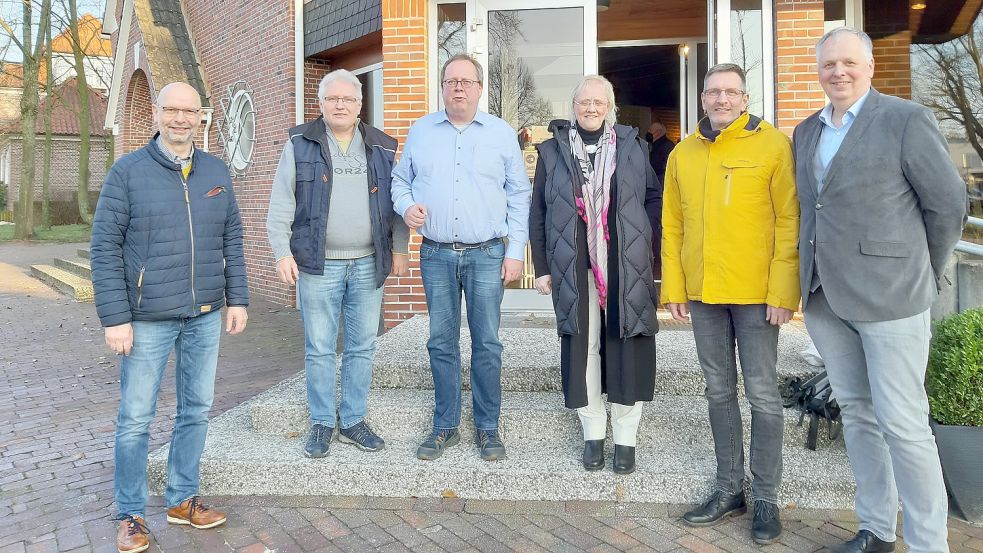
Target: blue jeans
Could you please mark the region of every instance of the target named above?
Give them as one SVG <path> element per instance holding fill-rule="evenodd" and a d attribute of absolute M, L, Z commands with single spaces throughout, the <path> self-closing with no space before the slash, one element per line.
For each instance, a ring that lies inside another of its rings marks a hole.
<path fill-rule="evenodd" d="M 193 318 L 156 321 L 133 321 L 133 344 L 130 355 L 121 357 L 121 399 L 115 435 L 115 498 L 119 515 L 144 516 L 144 508 L 148 494 L 146 472 L 150 424 L 155 414 L 157 397 L 169 355 L 175 350 L 176 366 L 176 418 L 168 456 L 165 501 L 169 508 L 198 493 L 200 459 L 207 433 L 208 415 L 212 403 L 222 321 L 220 312 L 216 311 Z"/>
<path fill-rule="evenodd" d="M 311 423 L 334 428 L 339 415 L 342 428 L 348 428 L 362 421 L 366 417 L 368 392 L 371 382 L 373 361 L 384 289 L 376 287 L 374 255 L 360 258 L 345 260 L 325 260 L 324 275 L 300 274 L 298 286 L 300 307 L 305 329 L 305 368 Z M 336 409 L 337 342 L 339 318 L 343 312 L 344 346 L 341 367 L 341 406 Z"/>
<path fill-rule="evenodd" d="M 504 287 L 501 274 L 505 253 L 505 244 L 500 241 L 483 247 L 459 251 L 434 246 L 425 242 L 420 249 L 420 262 L 430 321 L 430 337 L 427 344 L 435 391 L 434 429 L 458 428 L 461 417 L 461 367 L 460 344 L 461 296 L 463 290 L 467 308 L 467 318 L 472 340 L 471 383 L 475 429 L 480 430 L 495 430 L 498 426 L 501 404 L 501 356 L 503 348 L 498 336 Z"/>
<path fill-rule="evenodd" d="M 742 419 L 737 396 L 737 372 L 736 345 L 744 380 L 746 396 L 751 408 L 750 469 L 752 476 L 752 500 L 761 500 L 778 504 L 777 495 L 783 469 L 782 452 L 784 433 L 784 413 L 777 381 L 777 348 L 779 328 L 766 320 L 766 305 L 707 304 L 691 300 L 689 304 L 698 356 L 705 378 L 711 430 L 713 435 L 717 469 L 715 489 L 734 495 L 743 489 L 745 475 Z"/>

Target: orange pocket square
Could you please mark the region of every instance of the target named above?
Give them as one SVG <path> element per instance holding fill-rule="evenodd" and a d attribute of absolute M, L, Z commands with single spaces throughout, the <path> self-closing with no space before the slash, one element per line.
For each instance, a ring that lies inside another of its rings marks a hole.
<path fill-rule="evenodd" d="M 207 193 L 205 197 L 208 198 L 216 196 L 220 194 L 226 190 L 223 186 L 217 186 L 213 188 L 208 192 Z"/>

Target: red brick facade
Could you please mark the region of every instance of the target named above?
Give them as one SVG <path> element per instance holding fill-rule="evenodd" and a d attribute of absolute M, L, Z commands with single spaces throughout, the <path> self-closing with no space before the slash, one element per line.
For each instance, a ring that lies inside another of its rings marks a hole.
<path fill-rule="evenodd" d="M 79 161 L 79 137 L 54 137 L 52 141 L 51 166 L 49 188 L 49 198 L 51 202 L 73 202 L 78 189 Z M 0 206 L 0 209 L 12 209 L 15 201 L 18 197 L 20 174 L 23 156 L 23 144 L 19 135 L 0 138 L 0 153 L 10 148 L 8 156 L 11 181 L 8 185 L 7 206 Z M 89 165 L 90 177 L 88 190 L 96 194 L 100 189 L 106 173 L 106 165 L 109 154 L 109 137 L 94 136 L 90 137 L 90 152 Z M 43 173 L 41 166 L 44 159 L 44 136 L 38 136 L 35 150 L 38 166 L 35 172 L 33 195 L 36 202 L 41 202 Z"/>
<path fill-rule="evenodd" d="M 776 80 L 775 122 L 778 128 L 790 135 L 796 124 L 824 105 L 827 100 L 817 80 L 815 50 L 815 44 L 824 34 L 824 1 L 777 0 L 775 6 L 776 20 L 775 24 Z"/>

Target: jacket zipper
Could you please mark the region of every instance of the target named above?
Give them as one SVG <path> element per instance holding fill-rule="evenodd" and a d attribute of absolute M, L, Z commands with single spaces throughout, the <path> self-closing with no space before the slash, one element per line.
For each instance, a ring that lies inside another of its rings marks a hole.
<path fill-rule="evenodd" d="M 142 297 L 142 284 L 144 276 L 145 270 L 145 266 L 143 266 L 140 271 L 137 285 L 138 289 L 137 308 L 141 307 Z"/>
<path fill-rule="evenodd" d="M 371 146 L 364 143 L 364 134 L 363 141 L 366 158 L 366 164 L 369 190 L 370 192 L 370 205 L 373 205 L 377 216 L 378 224 L 378 228 L 376 228 L 376 222 L 370 219 L 370 228 L 373 232 L 373 244 L 385 243 L 385 238 L 380 231 L 384 228 L 381 209 L 378 198 L 378 188 L 374 194 L 371 189 L 378 186 L 375 183 L 376 179 L 374 170 L 371 163 Z M 376 251 L 376 255 L 384 255 L 385 252 Z"/>
<path fill-rule="evenodd" d="M 193 309 L 197 311 L 197 303 L 195 291 L 195 246 L 194 233 L 192 219 L 192 215 L 190 203 L 190 196 L 187 181 L 182 175 L 180 178 L 183 186 L 186 203 L 191 244 L 191 290 L 193 305 Z"/>

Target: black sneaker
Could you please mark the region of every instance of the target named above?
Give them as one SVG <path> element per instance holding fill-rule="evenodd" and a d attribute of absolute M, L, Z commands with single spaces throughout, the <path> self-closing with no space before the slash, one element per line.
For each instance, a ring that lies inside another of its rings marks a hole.
<path fill-rule="evenodd" d="M 434 429 L 429 436 L 419 447 L 417 453 L 417 457 L 422 460 L 435 460 L 441 456 L 445 448 L 457 445 L 460 441 L 460 434 L 457 428 L 451 429 Z"/>
<path fill-rule="evenodd" d="M 306 445 L 304 451 L 305 456 L 312 458 L 319 458 L 327 456 L 329 451 L 330 443 L 333 433 L 334 428 L 319 424 L 314 424 L 312 428 Z"/>
<path fill-rule="evenodd" d="M 360 450 L 373 452 L 381 450 L 385 447 L 385 441 L 372 430 L 365 421 L 362 421 L 348 428 L 341 428 L 338 439 L 342 443 L 354 444 Z"/>
<path fill-rule="evenodd" d="M 752 528 L 752 537 L 755 542 L 762 545 L 767 545 L 777 542 L 781 536 L 782 532 L 782 526 L 779 515 L 779 510 L 776 504 L 761 500 L 755 500 L 754 505 Z"/>
<path fill-rule="evenodd" d="M 747 506 L 743 490 L 733 495 L 718 490 L 713 492 L 704 504 L 684 514 L 682 518 L 686 524 L 696 527 L 711 526 L 716 524 L 727 516 L 747 513 Z"/>
<path fill-rule="evenodd" d="M 498 436 L 497 430 L 476 430 L 475 442 L 478 447 L 482 459 L 486 461 L 492 461 L 501 460 L 506 458 L 506 450 L 504 444 Z"/>

